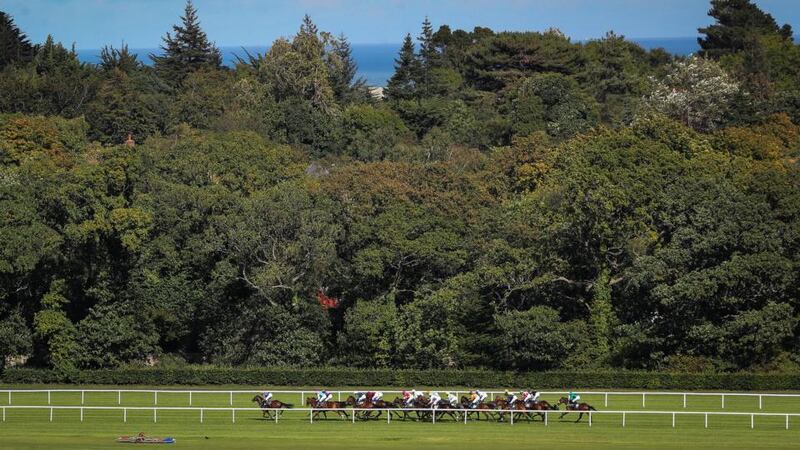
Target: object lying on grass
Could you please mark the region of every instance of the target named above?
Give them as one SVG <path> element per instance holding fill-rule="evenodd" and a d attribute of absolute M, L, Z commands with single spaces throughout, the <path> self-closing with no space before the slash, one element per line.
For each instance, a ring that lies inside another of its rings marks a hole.
<path fill-rule="evenodd" d="M 155 444 L 170 444 L 175 443 L 175 439 L 171 437 L 159 438 L 161 437 L 150 437 L 146 436 L 142 431 L 138 435 L 134 436 L 121 436 L 117 438 L 117 442 L 122 443 L 132 443 Z"/>

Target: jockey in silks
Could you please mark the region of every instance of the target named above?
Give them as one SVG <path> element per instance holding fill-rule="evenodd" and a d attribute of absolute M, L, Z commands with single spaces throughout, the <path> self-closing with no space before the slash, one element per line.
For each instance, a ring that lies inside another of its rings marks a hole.
<path fill-rule="evenodd" d="M 359 392 L 354 392 L 354 393 L 356 400 L 356 404 L 359 405 L 363 404 L 366 400 L 367 398 L 367 394 Z"/>
<path fill-rule="evenodd" d="M 538 401 L 540 394 L 538 391 L 526 391 L 522 394 L 523 398 L 523 402 L 526 406 L 534 403 L 539 402 Z"/>
<path fill-rule="evenodd" d="M 470 408 L 472 409 L 476 408 L 481 401 L 481 397 L 479 393 L 479 391 L 471 391 L 471 395 L 470 400 L 471 398 Z"/>
<path fill-rule="evenodd" d="M 512 407 L 514 404 L 518 399 L 516 394 L 511 392 L 508 390 L 505 391 L 506 399 L 507 403 L 509 407 Z"/>
<path fill-rule="evenodd" d="M 410 407 L 415 397 L 413 396 L 411 392 L 407 391 L 403 391 L 402 395 L 403 397 L 403 402 L 405 407 Z"/>
<path fill-rule="evenodd" d="M 323 389 L 317 393 L 317 397 L 316 399 L 318 403 L 321 403 L 329 400 L 327 400 L 330 396 L 332 399 L 332 395 L 327 392 L 327 391 Z"/>
<path fill-rule="evenodd" d="M 569 407 L 572 409 L 577 409 L 578 405 L 578 401 L 579 402 L 581 397 L 576 393 L 572 391 L 570 391 L 568 395 Z"/>
<path fill-rule="evenodd" d="M 374 403 L 379 401 L 382 400 L 383 396 L 383 394 L 381 391 L 377 391 L 377 392 L 372 393 L 371 402 Z"/>
<path fill-rule="evenodd" d="M 446 392 L 447 398 L 447 400 L 452 407 L 458 407 L 458 398 L 450 392 Z"/>
<path fill-rule="evenodd" d="M 264 391 L 263 394 L 263 403 L 268 404 L 271 400 L 273 396 L 273 394 L 272 393 L 268 391 Z"/>
<path fill-rule="evenodd" d="M 487 399 L 488 395 L 488 394 L 482 391 L 478 390 L 477 389 L 476 393 L 478 396 L 478 402 L 481 403 L 485 401 Z"/>
<path fill-rule="evenodd" d="M 434 408 L 438 407 L 440 400 L 441 402 L 441 397 L 438 392 L 434 391 L 430 393 L 430 400 L 429 404 Z"/>

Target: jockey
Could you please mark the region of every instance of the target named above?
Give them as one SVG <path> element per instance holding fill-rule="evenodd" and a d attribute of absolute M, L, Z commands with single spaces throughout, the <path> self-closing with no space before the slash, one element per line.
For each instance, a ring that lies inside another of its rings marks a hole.
<path fill-rule="evenodd" d="M 404 406 L 406 407 L 410 407 L 414 401 L 415 397 L 412 393 L 412 392 L 407 391 L 403 391 L 403 398 Z"/>
<path fill-rule="evenodd" d="M 374 402 L 374 396 L 375 392 L 372 391 L 368 391 L 365 395 L 365 401 Z"/>
<path fill-rule="evenodd" d="M 354 392 L 356 399 L 356 404 L 359 405 L 363 404 L 367 399 L 367 394 L 359 392 Z"/>
<path fill-rule="evenodd" d="M 329 397 L 329 393 L 325 390 L 323 389 L 317 393 L 317 402 L 319 403 L 327 401 L 326 399 Z"/>
<path fill-rule="evenodd" d="M 415 399 L 416 400 L 417 400 L 421 399 L 424 395 L 424 391 L 417 391 L 414 389 L 413 391 L 412 389 L 412 394 Z"/>
<path fill-rule="evenodd" d="M 273 396 L 273 394 L 272 393 L 268 391 L 264 391 L 263 394 L 263 403 L 267 403 L 270 402 Z"/>
<path fill-rule="evenodd" d="M 448 402 L 454 408 L 458 406 L 458 398 L 450 392 L 446 392 Z"/>
<path fill-rule="evenodd" d="M 377 392 L 372 393 L 371 402 L 374 403 L 382 400 L 383 396 L 383 394 L 381 391 L 377 391 Z"/>
<path fill-rule="evenodd" d="M 482 391 L 478 390 L 477 389 L 476 393 L 478 397 L 478 402 L 481 403 L 485 401 L 488 396 L 488 394 Z"/>
<path fill-rule="evenodd" d="M 508 390 L 505 391 L 506 399 L 507 403 L 509 407 L 513 406 L 513 405 L 518 399 L 516 394 L 511 392 Z"/>
<path fill-rule="evenodd" d="M 573 409 L 577 409 L 578 405 L 578 401 L 579 402 L 581 397 L 576 393 L 572 391 L 570 391 L 568 395 L 569 407 Z"/>
<path fill-rule="evenodd" d="M 436 408 L 441 400 L 441 397 L 437 391 L 434 391 L 430 393 L 430 405 L 435 408 Z"/>
<path fill-rule="evenodd" d="M 470 408 L 476 408 L 480 402 L 480 397 L 477 391 L 472 390 L 474 391 L 470 391 L 470 400 L 471 400 L 470 404 Z"/>

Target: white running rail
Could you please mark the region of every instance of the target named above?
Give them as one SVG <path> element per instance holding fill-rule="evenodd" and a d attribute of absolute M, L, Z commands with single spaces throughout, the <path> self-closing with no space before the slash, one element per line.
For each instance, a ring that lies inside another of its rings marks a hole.
<path fill-rule="evenodd" d="M 193 396 L 205 394 L 228 394 L 229 406 L 233 406 L 234 395 L 243 394 L 249 394 L 253 395 L 268 390 L 274 393 L 299 395 L 299 405 L 305 405 L 306 395 L 314 396 L 315 390 L 271 390 L 266 388 L 259 390 L 192 390 L 170 389 L 0 389 L 0 393 L 7 393 L 7 405 L 13 405 L 13 394 L 36 393 L 46 393 L 48 405 L 52 404 L 52 393 L 81 393 L 81 405 L 85 405 L 85 397 L 87 393 L 117 393 L 117 405 L 122 405 L 123 393 L 147 393 L 153 395 L 153 405 L 158 405 L 158 395 L 187 394 L 188 398 L 188 405 L 193 406 Z M 648 396 L 675 396 L 682 397 L 683 408 L 687 408 L 689 397 L 719 397 L 721 408 L 725 408 L 726 398 L 737 397 L 750 397 L 758 400 L 759 409 L 763 409 L 765 398 L 800 398 L 800 394 L 780 393 L 709 392 L 630 391 L 580 391 L 581 395 L 603 396 L 603 407 L 609 407 L 609 396 L 634 396 L 641 397 L 641 404 L 645 409 Z M 354 391 L 346 390 L 328 391 L 337 395 L 339 401 L 344 396 L 352 395 Z M 567 391 L 541 391 L 541 395 L 566 395 Z M 504 390 L 485 390 L 491 398 L 503 394 Z M 383 390 L 388 394 L 400 394 L 401 390 Z M 459 396 L 469 392 L 452 390 L 455 395 Z M 377 388 L 362 388 L 361 391 L 375 390 Z M 438 389 L 444 391 L 447 389 Z"/>
<path fill-rule="evenodd" d="M 466 425 L 468 418 L 468 413 L 511 413 L 509 423 L 514 424 L 514 418 L 526 413 L 538 414 L 544 414 L 543 425 L 548 426 L 550 416 L 569 412 L 573 414 L 577 411 L 551 410 L 528 410 L 524 411 L 512 410 L 443 409 L 419 408 L 348 408 L 341 409 L 323 408 L 297 408 L 289 409 L 232 407 L 228 408 L 216 407 L 145 407 L 95 406 L 32 406 L 12 405 L 10 406 L 0 406 L 2 410 L 2 422 L 6 422 L 7 410 L 49 410 L 49 422 L 53 421 L 54 411 L 75 410 L 79 411 L 81 423 L 84 421 L 84 412 L 100 410 L 122 412 L 122 421 L 127 422 L 128 416 L 128 411 L 152 411 L 154 423 L 158 420 L 158 411 L 191 411 L 199 414 L 199 422 L 203 424 L 206 412 L 217 411 L 230 411 L 232 424 L 236 422 L 236 411 L 262 412 L 267 411 L 284 413 L 289 411 L 300 412 L 307 412 L 309 416 L 309 422 L 313 423 L 315 415 L 321 412 L 334 412 L 338 411 L 349 413 L 349 417 L 354 424 L 357 416 L 353 412 L 371 411 L 387 412 L 387 423 L 391 423 L 391 412 L 397 413 L 406 412 L 423 412 L 432 413 L 436 411 L 441 413 L 458 412 Z M 676 416 L 704 416 L 704 428 L 709 427 L 709 417 L 722 416 L 737 416 L 750 417 L 750 427 L 755 428 L 755 417 L 780 417 L 785 418 L 785 430 L 790 428 L 790 418 L 800 417 L 800 413 L 761 413 L 739 412 L 701 412 L 679 411 L 646 411 L 639 410 L 617 411 L 608 411 L 602 410 L 584 412 L 588 417 L 588 424 L 591 428 L 593 421 L 593 416 L 602 415 L 621 415 L 621 427 L 626 427 L 627 417 L 631 415 L 661 415 L 671 417 L 672 428 L 676 428 Z M 281 414 L 272 414 L 274 421 L 278 422 Z M 431 414 L 431 422 L 436 423 L 436 414 Z"/>

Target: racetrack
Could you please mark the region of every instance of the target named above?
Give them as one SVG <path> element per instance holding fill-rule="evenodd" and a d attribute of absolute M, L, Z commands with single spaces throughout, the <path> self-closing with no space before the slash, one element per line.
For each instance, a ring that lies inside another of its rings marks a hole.
<path fill-rule="evenodd" d="M 344 421 L 330 414 L 328 419 L 309 422 L 308 411 L 285 412 L 278 423 L 262 419 L 259 411 L 238 411 L 233 424 L 230 411 L 206 410 L 202 425 L 197 410 L 158 411 L 157 423 L 153 422 L 153 410 L 128 410 L 125 424 L 119 410 L 111 411 L 86 409 L 81 423 L 78 410 L 54 410 L 52 423 L 49 408 L 24 410 L 7 408 L 5 422 L 0 422 L 0 448 L 116 448 L 115 437 L 143 431 L 150 435 L 174 436 L 178 446 L 189 448 L 368 448 L 462 448 L 466 445 L 475 448 L 554 446 L 560 448 L 683 448 L 693 447 L 730 449 L 759 447 L 778 448 L 796 448 L 800 437 L 800 418 L 792 418 L 789 431 L 785 429 L 784 416 L 756 417 L 753 430 L 749 416 L 710 416 L 708 429 L 704 428 L 703 416 L 677 416 L 674 429 L 671 415 L 654 415 L 628 414 L 623 428 L 620 414 L 596 414 L 590 428 L 587 422 L 575 424 L 572 413 L 561 422 L 555 414 L 550 416 L 547 427 L 540 421 L 530 422 L 519 419 L 514 424 L 471 420 L 466 424 L 448 419 L 439 420 L 435 423 L 397 420 Z M 759 411 L 757 399 L 729 396 L 722 410 L 719 397 L 690 397 L 685 410 L 682 397 L 647 396 L 646 410 L 800 413 L 800 398 L 767 398 Z M 601 410 L 642 411 L 641 397 L 610 394 L 608 408 L 603 408 L 604 396 L 583 395 L 583 399 Z M 230 400 L 229 394 L 195 394 L 192 400 L 193 407 L 227 407 Z M 119 398 L 116 392 L 86 392 L 84 406 L 117 406 Z M 153 406 L 153 393 L 124 392 L 121 406 L 142 407 Z M 158 396 L 158 407 L 188 407 L 188 394 L 160 392 Z M 12 405 L 48 405 L 46 393 L 15 393 Z M 51 394 L 51 405 L 81 405 L 80 392 Z M 241 393 L 234 396 L 234 407 L 254 407 L 251 394 Z M 276 399 L 299 404 L 300 394 L 275 394 Z M 557 395 L 544 395 L 544 399 L 555 403 Z M 0 394 L 0 406 L 7 405 L 7 398 Z M 248 389 L 238 386 L 221 389 Z M 387 393 L 386 398 L 391 400 L 395 395 Z M 312 397 L 310 388 L 305 397 Z"/>

